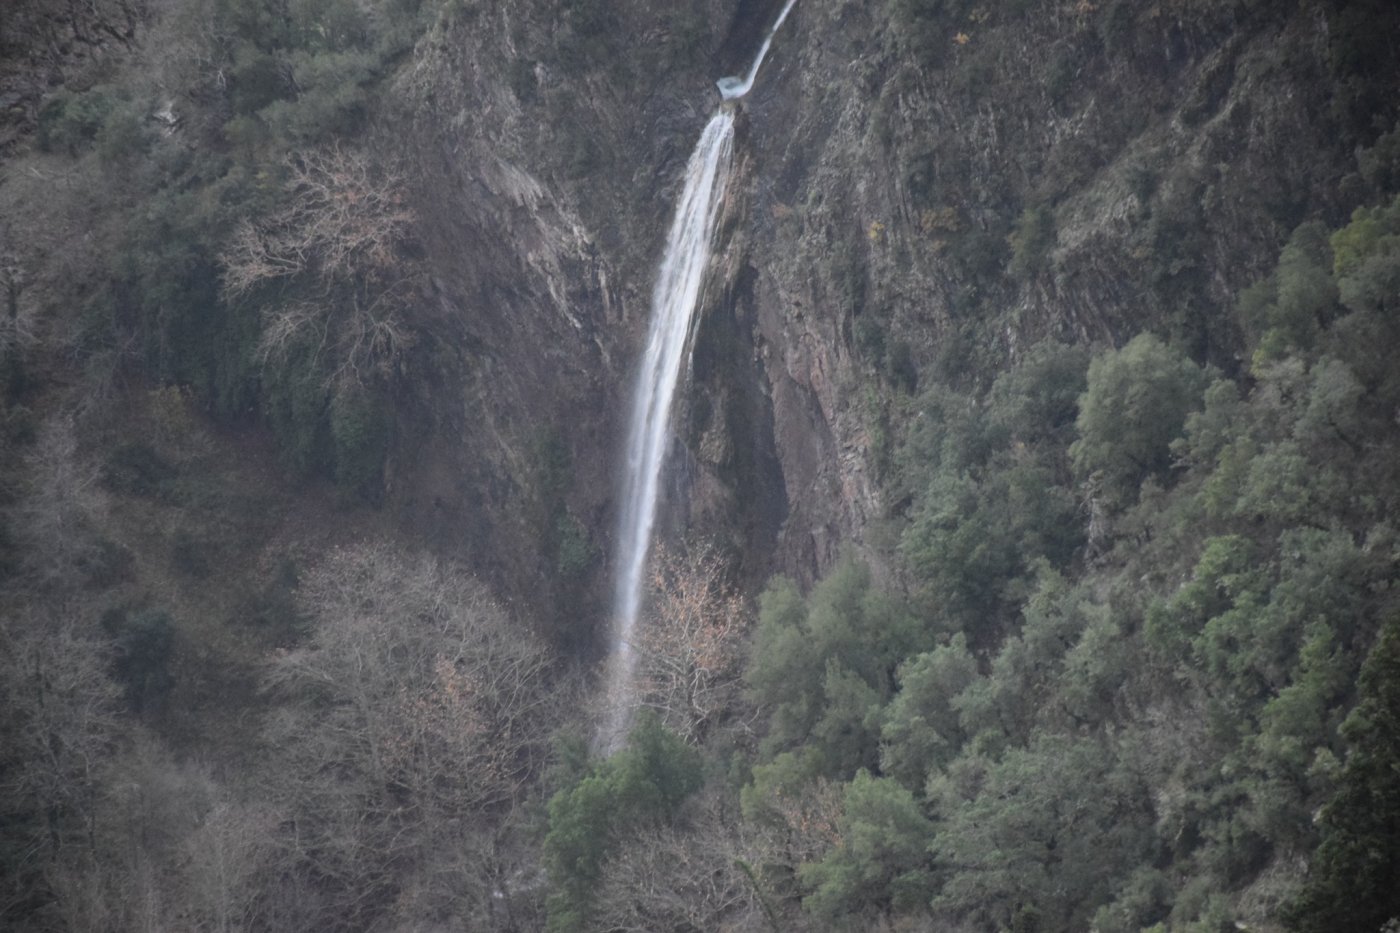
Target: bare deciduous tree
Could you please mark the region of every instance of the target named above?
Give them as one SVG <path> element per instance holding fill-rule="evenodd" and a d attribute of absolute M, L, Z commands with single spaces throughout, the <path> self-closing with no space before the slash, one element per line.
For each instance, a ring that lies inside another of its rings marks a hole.
<path fill-rule="evenodd" d="M 271 282 L 296 277 L 315 281 L 322 292 L 317 296 L 267 304 L 259 350 L 265 359 L 283 355 L 300 341 L 309 340 L 322 349 L 332 345 L 338 353 L 335 375 L 358 375 L 391 362 L 408 338 L 401 317 L 416 274 L 416 264 L 403 256 L 415 218 L 403 200 L 404 181 L 393 172 L 377 171 L 365 153 L 338 146 L 296 153 L 287 157 L 286 203 L 257 221 L 247 219 L 237 228 L 221 256 L 225 294 L 234 299 Z"/>
<path fill-rule="evenodd" d="M 249 929 L 257 915 L 258 904 L 263 895 L 260 875 L 266 871 L 274 856 L 274 833 L 279 821 L 277 812 L 265 807 L 220 801 L 205 814 L 196 830 L 185 840 L 184 847 L 187 857 L 185 872 L 189 905 L 201 921 L 201 928 L 225 933 Z"/>
<path fill-rule="evenodd" d="M 738 695 L 741 660 L 741 640 L 748 621 L 741 598 L 726 586 L 723 563 L 711 547 L 701 545 L 684 554 L 663 550 L 654 559 L 652 573 L 652 603 L 635 647 L 639 655 L 639 683 L 642 702 L 658 711 L 666 725 L 691 743 L 699 742 L 725 711 L 731 708 Z"/>
<path fill-rule="evenodd" d="M 599 929 L 642 932 L 658 930 L 757 930 L 765 926 L 753 880 L 743 869 L 755 855 L 737 834 L 738 826 L 724 818 L 722 803 L 712 793 L 692 802 L 682 824 L 650 827 L 638 836 L 630 837 L 607 864 L 598 893 L 595 926 Z"/>
<path fill-rule="evenodd" d="M 795 789 L 778 788 L 768 802 L 779 822 L 766 837 L 763 848 L 770 856 L 793 867 L 818 860 L 841 841 L 841 817 L 843 810 L 843 793 L 841 787 L 823 778 Z"/>
<path fill-rule="evenodd" d="M 60 415 L 45 422 L 25 460 L 28 483 L 27 493 L 15 510 L 15 530 L 24 548 L 23 565 L 30 576 L 39 586 L 62 588 L 82 583 L 97 551 L 96 520 L 104 508 L 105 499 L 98 485 L 98 469 L 80 456 L 72 418 Z"/>
<path fill-rule="evenodd" d="M 2 874 L 22 887 L 18 891 L 0 887 L 0 922 L 10 906 L 33 894 L 22 889 L 42 870 L 52 873 L 61 858 L 65 866 L 90 859 L 96 847 L 101 794 L 119 731 L 120 688 L 108 674 L 110 658 L 104 642 L 84 636 L 71 618 L 0 613 L 0 800 L 5 801 L 5 818 L 0 834 L 6 865 Z"/>
<path fill-rule="evenodd" d="M 316 626 L 310 643 L 275 660 L 268 685 L 287 701 L 269 733 L 285 764 L 281 795 L 296 828 L 300 857 L 338 892 L 341 917 L 397 898 L 396 885 L 406 877 L 418 878 L 414 901 L 463 916 L 488 912 L 503 875 L 496 835 L 544 762 L 548 735 L 557 723 L 569 692 L 555 689 L 550 656 L 541 643 L 511 622 L 480 588 L 461 573 L 428 558 L 409 558 L 388 546 L 369 545 L 332 551 L 302 582 L 298 602 Z M 446 856 L 475 851 L 481 861 L 468 867 Z"/>
<path fill-rule="evenodd" d="M 338 146 L 300 152 L 287 157 L 286 204 L 258 222 L 244 221 L 223 254 L 225 288 L 235 296 L 272 279 L 309 271 L 326 282 L 361 276 L 381 281 L 396 278 L 400 249 L 409 236 L 414 216 L 402 201 L 403 180 L 393 173 L 375 171 L 365 153 Z"/>

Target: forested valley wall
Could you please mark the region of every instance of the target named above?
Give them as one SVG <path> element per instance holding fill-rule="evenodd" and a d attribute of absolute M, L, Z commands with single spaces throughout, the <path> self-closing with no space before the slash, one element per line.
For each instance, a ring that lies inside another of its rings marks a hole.
<path fill-rule="evenodd" d="M 688 152 L 719 98 L 713 81 L 744 70 L 780 5 L 762 0 L 9 0 L 0 24 L 0 927 L 30 930 L 1281 930 L 1377 932 L 1400 919 L 1400 619 L 1394 586 L 1400 549 L 1400 13 L 1387 0 L 799 0 L 736 119 L 735 166 L 679 404 L 639 651 L 639 716 L 627 747 L 603 760 L 591 753 L 619 508 L 622 435 L 659 252 Z"/>

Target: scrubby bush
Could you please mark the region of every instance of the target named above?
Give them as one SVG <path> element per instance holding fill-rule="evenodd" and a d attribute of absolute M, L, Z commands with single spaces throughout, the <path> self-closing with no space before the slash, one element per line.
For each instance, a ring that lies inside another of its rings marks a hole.
<path fill-rule="evenodd" d="M 1151 476 L 1163 476 L 1171 464 L 1170 445 L 1183 431 L 1188 414 L 1200 407 L 1206 376 L 1199 367 L 1152 335 L 1139 335 L 1120 350 L 1106 352 L 1089 363 L 1086 392 L 1080 397 L 1077 425 L 1080 437 L 1070 448 L 1077 473 L 1082 477 L 1101 476 L 1104 490 L 1119 503 L 1133 500 L 1140 482 Z"/>
<path fill-rule="evenodd" d="M 681 803 L 700 787 L 699 754 L 665 729 L 653 715 L 643 714 L 629 737 L 627 747 L 594 766 L 576 784 L 555 794 L 549 804 L 549 829 L 544 842 L 546 863 L 550 871 L 548 930 L 569 931 L 587 928 L 606 860 L 631 832 L 661 824 L 674 818 Z"/>

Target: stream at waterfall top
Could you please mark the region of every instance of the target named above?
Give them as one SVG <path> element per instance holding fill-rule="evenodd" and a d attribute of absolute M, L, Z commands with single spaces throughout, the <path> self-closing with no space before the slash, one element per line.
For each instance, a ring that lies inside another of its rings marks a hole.
<path fill-rule="evenodd" d="M 796 0 L 787 0 L 778 17 L 766 35 L 754 60 L 747 74 L 742 78 L 731 76 L 721 78 L 716 83 L 723 99 L 732 100 L 741 98 L 750 91 L 762 63 L 769 51 L 774 37 L 796 3 Z"/>

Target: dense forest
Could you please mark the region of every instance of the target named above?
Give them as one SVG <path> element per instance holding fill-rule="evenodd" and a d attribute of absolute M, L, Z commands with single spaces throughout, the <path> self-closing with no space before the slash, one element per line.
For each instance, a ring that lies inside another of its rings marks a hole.
<path fill-rule="evenodd" d="M 1385 0 L 799 0 L 738 120 L 735 172 L 693 341 L 639 636 L 635 717 L 620 751 L 598 753 L 623 423 L 659 248 L 686 156 L 726 74 L 741 73 L 780 4 L 752 0 L 5 0 L 0 33 L 0 928 L 32 931 L 429 930 L 1358 931 L 1400 930 L 1400 11 Z"/>

